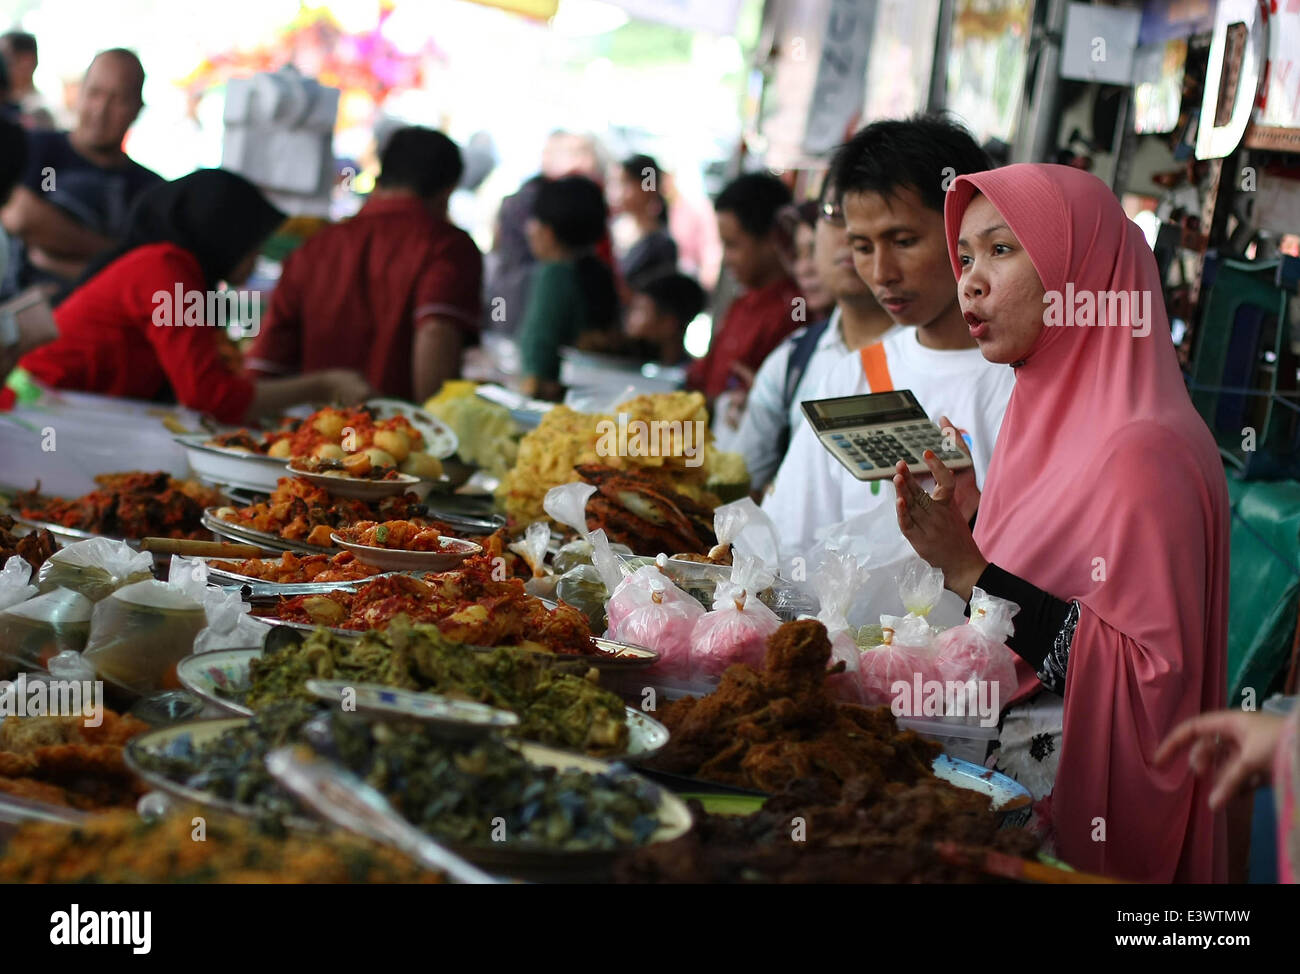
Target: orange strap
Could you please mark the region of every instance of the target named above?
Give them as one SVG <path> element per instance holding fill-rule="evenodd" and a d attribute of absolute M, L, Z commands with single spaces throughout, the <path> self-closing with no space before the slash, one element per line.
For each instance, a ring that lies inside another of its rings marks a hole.
<path fill-rule="evenodd" d="M 891 376 L 888 368 L 887 359 L 883 343 L 878 342 L 860 349 L 860 355 L 863 372 L 871 392 L 876 393 L 894 390 Z"/>

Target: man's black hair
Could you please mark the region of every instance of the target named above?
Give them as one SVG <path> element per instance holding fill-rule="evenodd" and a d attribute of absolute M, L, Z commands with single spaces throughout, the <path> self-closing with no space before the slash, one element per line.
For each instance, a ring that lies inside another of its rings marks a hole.
<path fill-rule="evenodd" d="M 691 277 L 678 273 L 668 273 L 654 278 L 637 287 L 636 291 L 647 296 L 661 313 L 667 313 L 676 319 L 683 329 L 703 311 L 707 300 L 703 288 Z"/>
<path fill-rule="evenodd" d="M 26 131 L 18 122 L 9 118 L 0 117 L 0 207 L 5 203 L 20 180 L 25 170 L 28 152 Z"/>
<path fill-rule="evenodd" d="M 776 225 L 778 212 L 793 202 L 792 194 L 782 181 L 769 173 L 748 173 L 737 178 L 725 186 L 715 200 L 714 207 L 716 213 L 730 212 L 745 232 L 755 237 L 765 237 Z"/>
<path fill-rule="evenodd" d="M 927 207 L 943 213 L 946 190 L 956 176 L 984 171 L 993 168 L 992 162 L 965 128 L 947 116 L 938 113 L 916 115 L 906 119 L 876 121 L 863 128 L 835 152 L 826 180 L 834 186 L 840 198 L 849 193 L 874 192 L 886 197 L 895 196 L 901 188 L 912 187 Z"/>
<path fill-rule="evenodd" d="M 430 199 L 456 186 L 463 172 L 463 160 L 458 146 L 443 133 L 426 127 L 408 126 L 399 129 L 390 137 L 381 154 L 381 171 L 376 181 L 378 186 L 387 189 L 399 188 L 408 190 L 425 199 Z"/>
<path fill-rule="evenodd" d="M 92 60 L 92 64 L 101 57 L 110 56 L 121 58 L 129 64 L 134 76 L 133 87 L 138 101 L 142 103 L 143 99 L 143 88 L 146 76 L 143 65 L 136 53 L 126 48 L 117 47 L 98 52 Z"/>
<path fill-rule="evenodd" d="M 584 176 L 573 175 L 557 179 L 543 181 L 537 191 L 532 210 L 532 216 L 551 230 L 558 241 L 566 247 L 579 249 L 593 246 L 605 236 L 607 228 L 608 209 L 601 189 L 594 181 Z"/>
<path fill-rule="evenodd" d="M 647 154 L 635 154 L 622 161 L 621 167 L 626 177 L 631 181 L 642 186 L 647 175 L 652 174 L 652 192 L 660 202 L 659 223 L 663 226 L 667 226 L 669 221 L 667 202 L 662 193 L 662 171 L 655 158 Z"/>
<path fill-rule="evenodd" d="M 38 55 L 37 42 L 35 36 L 27 32 L 16 30 L 12 30 L 0 36 L 0 48 L 11 54 L 25 54 Z"/>

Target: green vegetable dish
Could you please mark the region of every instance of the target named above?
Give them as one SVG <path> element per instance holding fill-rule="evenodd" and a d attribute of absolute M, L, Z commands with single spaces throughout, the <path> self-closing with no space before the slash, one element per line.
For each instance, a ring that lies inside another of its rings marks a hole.
<path fill-rule="evenodd" d="M 470 740 L 447 740 L 424 724 L 368 722 L 357 715 L 324 710 L 301 700 L 271 704 L 244 726 L 229 730 L 214 740 L 196 747 L 187 736 L 177 738 L 163 753 L 139 753 L 136 758 L 147 769 L 189 787 L 254 809 L 260 819 L 278 822 L 301 814 L 294 799 L 280 788 L 265 769 L 265 754 L 288 743 L 307 743 L 349 769 L 382 792 L 404 818 L 438 839 L 465 846 L 505 843 L 558 851 L 608 851 L 645 844 L 659 827 L 659 788 L 615 764 L 602 774 L 533 764 L 507 741 L 493 737 Z"/>
<path fill-rule="evenodd" d="M 503 646 L 484 652 L 447 640 L 435 625 L 412 625 L 399 615 L 384 632 L 372 632 L 353 640 L 320 629 L 304 638 L 285 629 L 276 646 L 251 663 L 251 685 L 243 702 L 256 712 L 285 699 L 312 699 L 304 684 L 310 679 L 369 682 L 413 690 L 429 691 L 514 712 L 521 720 L 514 733 L 527 740 L 596 756 L 620 754 L 627 750 L 629 737 L 625 708 L 620 698 L 598 686 L 598 673 L 584 662 Z"/>

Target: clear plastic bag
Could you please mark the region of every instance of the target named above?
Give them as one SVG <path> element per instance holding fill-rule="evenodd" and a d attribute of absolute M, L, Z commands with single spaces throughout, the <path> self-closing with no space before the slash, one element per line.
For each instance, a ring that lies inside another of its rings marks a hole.
<path fill-rule="evenodd" d="M 574 530 L 580 539 L 587 539 L 589 532 L 585 510 L 588 501 L 597 489 L 595 485 L 579 482 L 558 485 L 548 490 L 543 500 L 543 509 L 548 516 L 557 522 Z"/>
<path fill-rule="evenodd" d="M 859 659 L 859 673 L 864 704 L 871 706 L 889 706 L 896 697 L 896 682 L 903 681 L 912 689 L 918 676 L 922 684 L 937 678 L 934 644 L 934 633 L 924 619 L 917 616 L 898 617 L 885 615 L 881 617 L 883 640 L 882 645 L 861 651 Z"/>
<path fill-rule="evenodd" d="M 534 579 L 541 578 L 548 574 L 545 558 L 551 535 L 549 523 L 545 521 L 535 521 L 528 526 L 522 539 L 509 545 L 510 550 L 520 555 L 530 567 Z"/>
<path fill-rule="evenodd" d="M 972 590 L 970 622 L 941 632 L 935 640 L 938 678 L 945 682 L 987 684 L 990 695 L 996 687 L 997 696 L 982 698 L 997 700 L 1002 707 L 1012 698 L 1018 686 L 1014 655 L 1006 645 L 1006 639 L 1014 633 L 1013 617 L 1019 610 L 1019 606 L 1012 602 L 991 596 L 977 587 Z"/>
<path fill-rule="evenodd" d="M 91 621 L 90 637 L 84 655 L 102 679 L 127 692 L 140 695 L 175 684 L 175 665 L 194 650 L 196 638 L 208 623 L 204 605 L 187 594 L 175 582 L 177 576 L 173 565 L 172 582 L 143 581 L 119 589 L 95 605 Z"/>
<path fill-rule="evenodd" d="M 719 544 L 709 553 L 711 558 L 726 552 L 730 546 L 735 552 L 752 556 L 776 573 L 780 563 L 779 535 L 770 516 L 748 496 L 720 506 L 714 512 L 714 530 Z"/>
<path fill-rule="evenodd" d="M 30 584 L 32 572 L 31 566 L 23 557 L 14 555 L 9 558 L 0 572 L 0 612 L 25 601 L 39 593 L 37 586 Z"/>
<path fill-rule="evenodd" d="M 642 566 L 624 580 L 609 601 L 610 628 L 608 634 L 609 638 L 653 649 L 661 656 L 652 671 L 659 675 L 686 680 L 691 676 L 692 632 L 698 620 L 705 615 L 705 610 L 695 599 L 679 589 L 654 566 Z"/>
<path fill-rule="evenodd" d="M 64 589 L 59 589 L 17 604 L 0 613 L 0 672 L 7 678 L 18 671 L 33 668 L 44 669 L 52 658 L 63 651 L 80 651 L 86 646 L 90 634 L 93 605 L 89 599 L 79 593 Z"/>
<path fill-rule="evenodd" d="M 593 632 L 603 632 L 607 626 L 605 605 L 609 595 L 604 583 L 595 567 L 590 564 L 577 564 L 558 577 L 555 592 L 556 598 L 581 611 L 587 618 Z"/>
<path fill-rule="evenodd" d="M 942 571 L 919 559 L 910 562 L 898 582 L 899 592 L 908 615 L 924 618 L 930 614 L 944 592 L 944 576 Z"/>
<path fill-rule="evenodd" d="M 827 676 L 827 689 L 835 697 L 845 702 L 862 703 L 862 687 L 858 672 L 860 652 L 847 620 L 847 610 L 855 594 L 865 583 L 870 574 L 850 554 L 831 551 L 823 551 L 817 564 L 810 569 L 809 582 L 817 595 L 821 608 L 816 618 L 825 625 L 832 647 L 831 663 L 844 662 L 843 672 Z"/>
<path fill-rule="evenodd" d="M 772 584 L 774 575 L 755 558 L 742 554 L 735 557 L 730 581 L 718 585 L 713 610 L 700 617 L 693 628 L 691 658 L 692 676 L 699 678 L 718 677 L 730 664 L 743 663 L 756 668 L 762 668 L 768 639 L 780 625 L 780 618 L 755 595 Z"/>
<path fill-rule="evenodd" d="M 42 565 L 38 577 L 42 594 L 62 587 L 81 593 L 95 603 L 125 585 L 152 578 L 153 558 L 149 552 L 137 551 L 124 542 L 100 537 L 77 542 L 56 552 Z"/>
<path fill-rule="evenodd" d="M 207 583 L 207 566 L 204 562 L 175 555 L 171 559 L 168 582 L 203 606 L 207 624 L 195 639 L 193 652 L 198 653 L 228 649 L 257 647 L 261 645 L 265 634 L 265 626 L 252 618 L 250 605 L 243 601 L 238 591 L 227 590 Z"/>

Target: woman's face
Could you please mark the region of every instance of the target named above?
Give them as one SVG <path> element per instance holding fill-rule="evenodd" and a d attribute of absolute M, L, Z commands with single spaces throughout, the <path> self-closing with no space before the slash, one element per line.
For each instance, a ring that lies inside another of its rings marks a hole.
<path fill-rule="evenodd" d="M 987 361 L 1010 365 L 1024 359 L 1044 326 L 1044 287 L 1027 253 L 994 206 L 982 195 L 975 195 L 962 217 L 957 248 L 959 266 L 958 297 L 972 335 Z"/>
<path fill-rule="evenodd" d="M 810 309 L 820 312 L 831 308 L 834 303 L 834 298 L 821 277 L 816 259 L 816 234 L 813 228 L 801 222 L 798 226 L 795 235 L 795 258 L 793 268 L 793 275 Z"/>

